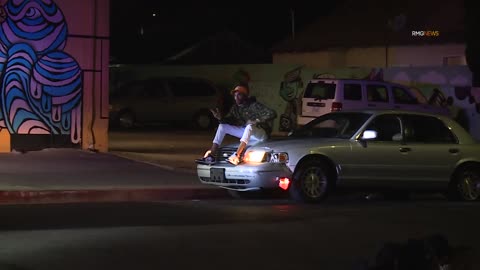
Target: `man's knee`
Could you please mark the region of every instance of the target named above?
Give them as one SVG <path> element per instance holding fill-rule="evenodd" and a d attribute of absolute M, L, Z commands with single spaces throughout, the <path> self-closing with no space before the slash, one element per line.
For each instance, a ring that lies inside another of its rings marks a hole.
<path fill-rule="evenodd" d="M 226 125 L 227 124 L 219 124 L 217 130 L 224 130 Z"/>

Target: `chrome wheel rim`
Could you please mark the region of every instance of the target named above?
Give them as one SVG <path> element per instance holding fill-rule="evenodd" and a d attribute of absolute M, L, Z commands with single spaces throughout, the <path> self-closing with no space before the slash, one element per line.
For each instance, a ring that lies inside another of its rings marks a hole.
<path fill-rule="evenodd" d="M 463 199 L 467 201 L 472 201 L 477 200 L 480 196 L 480 175 L 474 171 L 468 170 L 463 173 L 462 178 L 458 185 L 458 189 Z"/>
<path fill-rule="evenodd" d="M 321 168 L 316 167 L 312 167 L 307 169 L 303 175 L 302 188 L 303 192 L 308 198 L 317 199 L 321 197 L 325 192 L 327 184 L 327 179 Z"/>

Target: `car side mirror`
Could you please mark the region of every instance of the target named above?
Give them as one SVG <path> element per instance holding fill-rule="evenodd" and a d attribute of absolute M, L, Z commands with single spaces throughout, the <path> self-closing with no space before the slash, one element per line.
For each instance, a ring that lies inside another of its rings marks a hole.
<path fill-rule="evenodd" d="M 363 147 L 367 147 L 367 141 L 371 140 L 376 139 L 378 134 L 377 131 L 371 130 L 365 130 L 360 138 L 359 142 Z"/>
<path fill-rule="evenodd" d="M 369 140 L 376 139 L 378 134 L 377 131 L 371 130 L 365 130 L 362 135 L 361 139 L 364 140 Z"/>

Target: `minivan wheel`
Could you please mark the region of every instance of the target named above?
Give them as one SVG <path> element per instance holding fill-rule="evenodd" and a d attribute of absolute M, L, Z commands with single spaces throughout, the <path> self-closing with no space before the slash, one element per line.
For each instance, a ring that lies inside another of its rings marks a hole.
<path fill-rule="evenodd" d="M 452 200 L 470 201 L 474 201 L 479 200 L 480 196 L 480 166 L 469 165 L 459 169 L 454 175 L 450 184 L 449 189 L 448 197 Z"/>
<path fill-rule="evenodd" d="M 135 115 L 130 111 L 126 111 L 122 113 L 121 113 L 118 119 L 119 126 L 122 128 L 129 129 L 134 127 L 135 123 Z"/>
<path fill-rule="evenodd" d="M 289 190 L 291 197 L 295 200 L 300 202 L 315 203 L 322 201 L 326 198 L 330 190 L 331 180 L 328 173 L 328 167 L 323 162 L 315 160 L 310 160 L 301 165 L 299 169 L 294 173 L 293 182 Z"/>

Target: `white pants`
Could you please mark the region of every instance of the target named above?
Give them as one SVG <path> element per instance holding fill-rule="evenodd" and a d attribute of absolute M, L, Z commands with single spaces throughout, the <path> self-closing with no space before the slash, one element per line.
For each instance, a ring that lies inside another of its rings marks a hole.
<path fill-rule="evenodd" d="M 240 141 L 248 145 L 249 141 L 256 142 L 254 143 L 263 141 L 267 139 L 267 135 L 264 129 L 258 127 L 254 125 L 248 125 L 244 127 L 239 126 L 235 126 L 227 124 L 219 124 L 213 143 L 214 143 L 220 146 L 226 134 L 240 138 Z"/>

